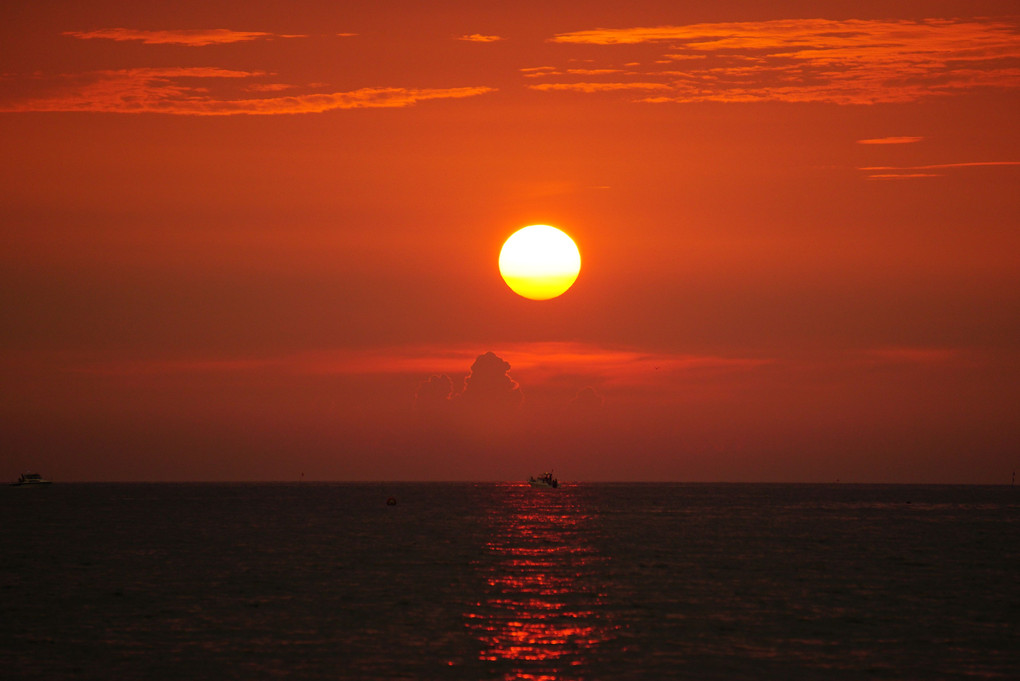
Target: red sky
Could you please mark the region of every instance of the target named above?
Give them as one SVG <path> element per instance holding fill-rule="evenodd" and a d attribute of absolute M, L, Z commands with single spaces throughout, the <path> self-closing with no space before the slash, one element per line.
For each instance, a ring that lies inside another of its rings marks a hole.
<path fill-rule="evenodd" d="M 515 480 L 551 467 L 566 480 L 1008 483 L 1020 451 L 1020 22 L 1013 2 L 636 2 L 628 3 L 310 2 L 260 3 L 13 2 L 0 13 L 0 310 L 0 478 L 33 468 L 56 480 L 296 480 Z M 510 292 L 497 273 L 498 250 L 511 232 L 531 223 L 555 224 L 576 239 L 583 261 L 574 288 L 552 301 L 527 301 Z"/>

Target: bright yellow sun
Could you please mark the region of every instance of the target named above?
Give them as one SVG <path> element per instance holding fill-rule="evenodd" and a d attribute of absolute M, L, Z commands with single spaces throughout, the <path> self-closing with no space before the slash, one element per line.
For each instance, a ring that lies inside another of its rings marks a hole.
<path fill-rule="evenodd" d="M 545 300 L 559 296 L 569 289 L 577 278 L 580 268 L 580 255 L 576 245 L 569 236 L 557 228 L 546 225 L 532 225 L 523 228 L 511 235 L 503 245 L 499 258 L 499 269 L 504 280 L 515 293 L 532 300 Z"/>

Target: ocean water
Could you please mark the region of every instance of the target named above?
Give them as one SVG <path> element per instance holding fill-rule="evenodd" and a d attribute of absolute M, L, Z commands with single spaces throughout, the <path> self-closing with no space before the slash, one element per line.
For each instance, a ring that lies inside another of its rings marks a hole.
<path fill-rule="evenodd" d="M 38 489 L 3 487 L 0 496 L 0 678 L 20 679 L 1020 679 L 1020 488 L 961 486 L 568 484 L 557 490 L 533 490 L 523 484 L 60 484 Z"/>

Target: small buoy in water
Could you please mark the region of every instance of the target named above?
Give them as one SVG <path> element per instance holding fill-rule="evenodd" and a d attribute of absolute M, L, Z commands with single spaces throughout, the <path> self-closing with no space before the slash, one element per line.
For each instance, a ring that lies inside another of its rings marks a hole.
<path fill-rule="evenodd" d="M 385 503 L 389 506 L 395 506 L 397 503 L 396 499 L 393 497 L 389 497 Z"/>

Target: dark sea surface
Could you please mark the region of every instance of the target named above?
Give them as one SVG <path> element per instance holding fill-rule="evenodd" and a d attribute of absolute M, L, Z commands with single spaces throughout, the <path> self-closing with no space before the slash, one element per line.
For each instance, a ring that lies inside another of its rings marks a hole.
<path fill-rule="evenodd" d="M 543 492 L 520 484 L 55 484 L 49 488 L 0 488 L 0 679 L 1018 679 L 1020 673 L 1020 488 L 967 486 L 663 484 L 577 484 Z"/>

